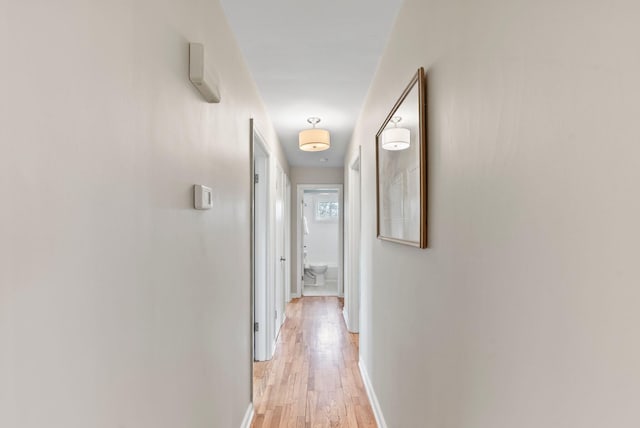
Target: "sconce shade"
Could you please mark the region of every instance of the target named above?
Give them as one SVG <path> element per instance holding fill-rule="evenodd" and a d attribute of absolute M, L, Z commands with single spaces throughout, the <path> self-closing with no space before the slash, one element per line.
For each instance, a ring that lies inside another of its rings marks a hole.
<path fill-rule="evenodd" d="M 382 148 L 386 150 L 395 151 L 404 150 L 410 147 L 410 133 L 409 129 L 405 128 L 396 127 L 384 130 L 382 134 L 382 140 L 381 144 Z"/>
<path fill-rule="evenodd" d="M 330 148 L 330 134 L 327 130 L 316 128 L 311 128 L 299 132 L 299 149 L 305 151 L 322 151 Z"/>

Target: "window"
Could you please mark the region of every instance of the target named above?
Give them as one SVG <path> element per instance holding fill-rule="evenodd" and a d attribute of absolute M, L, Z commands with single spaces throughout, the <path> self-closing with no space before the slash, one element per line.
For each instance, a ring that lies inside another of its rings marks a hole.
<path fill-rule="evenodd" d="M 338 218 L 339 209 L 339 205 L 337 201 L 318 201 L 316 204 L 316 209 L 315 216 L 316 220 L 333 220 Z"/>

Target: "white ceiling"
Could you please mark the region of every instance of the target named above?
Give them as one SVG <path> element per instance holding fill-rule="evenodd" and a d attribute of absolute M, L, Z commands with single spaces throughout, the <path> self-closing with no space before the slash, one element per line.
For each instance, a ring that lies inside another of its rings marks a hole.
<path fill-rule="evenodd" d="M 296 166 L 341 166 L 358 115 L 402 0 L 319 0 L 315 2 L 307 0 L 220 0 L 263 99 L 290 164 Z M 323 121 L 317 126 L 331 131 L 331 149 L 314 153 L 300 151 L 297 146 L 298 132 L 310 126 L 306 120 L 312 116 L 320 117 Z M 328 162 L 320 162 L 320 158 L 327 158 Z"/>

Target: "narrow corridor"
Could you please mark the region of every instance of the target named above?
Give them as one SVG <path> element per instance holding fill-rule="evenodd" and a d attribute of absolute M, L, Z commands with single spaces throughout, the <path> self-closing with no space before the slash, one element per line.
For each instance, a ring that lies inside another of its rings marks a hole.
<path fill-rule="evenodd" d="M 376 423 L 362 381 L 358 367 L 358 335 L 349 333 L 342 317 L 342 300 L 335 297 L 304 297 L 292 300 L 287 307 L 287 319 L 280 333 L 274 358 L 270 361 L 254 363 L 254 394 L 255 416 L 252 428 L 298 427 L 375 427 Z"/>

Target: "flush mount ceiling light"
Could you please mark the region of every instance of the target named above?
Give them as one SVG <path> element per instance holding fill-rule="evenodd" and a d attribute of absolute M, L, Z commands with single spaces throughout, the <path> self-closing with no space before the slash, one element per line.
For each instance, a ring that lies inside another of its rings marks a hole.
<path fill-rule="evenodd" d="M 306 120 L 313 125 L 313 128 L 304 130 L 299 132 L 299 149 L 305 151 L 322 151 L 330 148 L 330 135 L 329 131 L 323 129 L 315 128 L 316 124 L 320 122 L 320 118 L 315 117 L 311 117 Z"/>
<path fill-rule="evenodd" d="M 394 128 L 389 128 L 383 131 L 382 136 L 382 141 L 381 145 L 384 150 L 397 151 L 404 150 L 410 147 L 410 129 L 398 127 L 398 123 L 403 119 L 399 116 L 394 116 L 389 120 L 394 124 Z"/>

